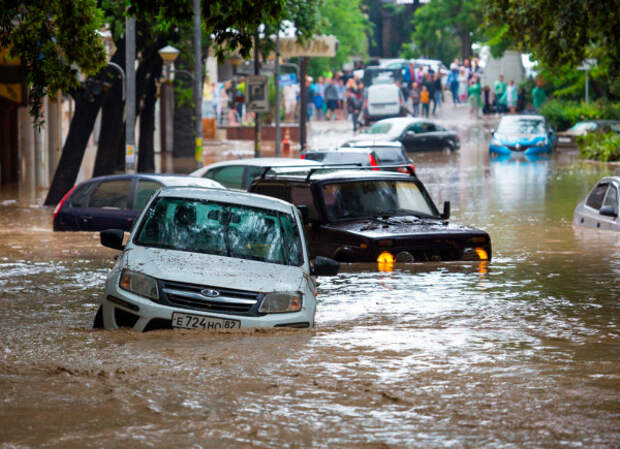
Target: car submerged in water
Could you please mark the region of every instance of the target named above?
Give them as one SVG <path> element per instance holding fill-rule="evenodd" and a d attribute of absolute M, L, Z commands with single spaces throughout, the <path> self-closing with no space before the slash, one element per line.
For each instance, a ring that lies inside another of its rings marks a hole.
<path fill-rule="evenodd" d="M 101 306 L 95 318 L 94 326 L 109 329 L 128 327 L 138 331 L 174 328 L 231 329 L 250 327 L 313 327 L 316 307 L 316 284 L 313 276 L 337 274 L 338 262 L 318 257 L 311 266 L 300 213 L 292 204 L 272 198 L 235 191 L 200 188 L 166 188 L 157 192 L 136 222 L 127 243 L 123 245 L 124 233 L 121 229 L 101 231 L 101 244 L 122 252 L 107 279 Z"/>
<path fill-rule="evenodd" d="M 444 202 L 444 211 L 440 213 L 422 183 L 411 168 L 409 175 L 393 171 L 365 169 L 334 169 L 327 166 L 322 168 L 309 168 L 306 174 L 268 174 L 254 180 L 249 191 L 279 198 L 292 203 L 299 207 L 305 215 L 307 237 L 312 257 L 325 256 L 341 262 L 391 262 L 474 261 L 491 260 L 491 240 L 486 231 L 449 222 L 450 202 Z"/>
<path fill-rule="evenodd" d="M 604 230 L 620 231 L 620 219 L 618 218 L 620 213 L 620 176 L 609 176 L 601 179 L 594 187 L 582 202 L 579 203 L 575 209 L 573 219 L 573 225 Z"/>
<path fill-rule="evenodd" d="M 556 146 L 557 142 L 557 138 L 555 133 L 552 128 L 548 125 L 544 117 L 539 115 L 504 115 L 500 121 L 497 128 L 492 132 L 492 136 L 489 147 L 490 153 L 502 155 L 519 154 L 531 155 L 543 153 L 550 154 Z"/>

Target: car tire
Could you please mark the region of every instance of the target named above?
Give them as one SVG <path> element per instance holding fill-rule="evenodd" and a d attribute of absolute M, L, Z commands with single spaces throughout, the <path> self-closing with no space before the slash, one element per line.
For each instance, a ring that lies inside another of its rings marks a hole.
<path fill-rule="evenodd" d="M 95 316 L 93 323 L 93 329 L 101 329 L 104 327 L 103 324 L 103 314 L 102 305 L 100 305 Z"/>

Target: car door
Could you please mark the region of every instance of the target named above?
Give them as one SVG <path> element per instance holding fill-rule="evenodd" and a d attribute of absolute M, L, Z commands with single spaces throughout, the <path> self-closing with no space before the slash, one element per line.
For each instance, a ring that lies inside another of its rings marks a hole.
<path fill-rule="evenodd" d="M 444 148 L 441 144 L 440 133 L 437 128 L 435 124 L 431 122 L 423 122 L 422 125 L 422 130 L 421 137 L 424 143 L 423 149 L 428 150 L 441 150 Z"/>
<path fill-rule="evenodd" d="M 401 135 L 400 141 L 407 152 L 411 152 L 418 151 L 425 149 L 426 145 L 426 137 L 423 132 L 423 126 L 422 122 L 417 122 L 411 124 L 407 126 Z"/>
<path fill-rule="evenodd" d="M 78 215 L 77 222 L 79 230 L 84 231 L 99 231 L 107 229 L 117 229 L 130 230 L 137 213 L 130 208 L 133 191 L 133 180 L 129 177 L 125 178 L 101 181 L 94 189 L 89 196 L 86 206 L 77 211 Z"/>
<path fill-rule="evenodd" d="M 436 144 L 439 149 L 443 149 L 448 148 L 453 149 L 454 145 L 453 141 L 453 132 L 448 130 L 442 126 L 438 125 L 435 125 L 436 131 L 435 129 L 435 134 Z"/>
<path fill-rule="evenodd" d="M 602 219 L 606 217 L 600 215 L 599 212 L 605 198 L 609 184 L 608 182 L 601 182 L 594 188 L 588 196 L 582 209 L 581 216 L 579 221 L 581 225 L 594 228 L 600 228 Z"/>

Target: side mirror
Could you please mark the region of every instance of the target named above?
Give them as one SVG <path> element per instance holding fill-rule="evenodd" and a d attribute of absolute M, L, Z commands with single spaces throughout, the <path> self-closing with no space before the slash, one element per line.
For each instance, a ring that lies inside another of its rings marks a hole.
<path fill-rule="evenodd" d="M 494 136 L 495 134 L 495 130 L 491 130 L 490 133 L 491 136 Z"/>
<path fill-rule="evenodd" d="M 445 220 L 448 220 L 450 217 L 451 209 L 451 205 L 450 201 L 444 201 L 443 211 L 441 214 L 441 218 Z"/>
<path fill-rule="evenodd" d="M 302 217 L 302 220 L 303 224 L 308 224 L 310 220 L 309 219 L 309 215 L 308 206 L 306 205 L 297 205 L 298 210 L 299 210 Z"/>
<path fill-rule="evenodd" d="M 108 229 L 100 232 L 100 241 L 102 245 L 113 249 L 122 250 L 124 249 L 123 241 L 124 237 L 124 231 L 119 229 Z"/>
<path fill-rule="evenodd" d="M 318 256 L 314 259 L 311 270 L 311 274 L 317 276 L 333 276 L 338 274 L 339 268 L 339 262 L 327 257 Z"/>
<path fill-rule="evenodd" d="M 605 216 L 616 218 L 618 217 L 618 213 L 614 210 L 613 206 L 609 205 L 605 205 L 600 208 L 599 213 L 600 215 Z"/>

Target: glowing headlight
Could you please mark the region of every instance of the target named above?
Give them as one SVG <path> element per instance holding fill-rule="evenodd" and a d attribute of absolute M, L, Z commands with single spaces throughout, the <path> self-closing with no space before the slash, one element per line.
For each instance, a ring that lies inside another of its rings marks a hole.
<path fill-rule="evenodd" d="M 259 313 L 277 313 L 296 312 L 301 310 L 303 302 L 302 295 L 300 292 L 276 292 L 266 294 L 259 308 Z"/>
<path fill-rule="evenodd" d="M 159 297 L 158 289 L 156 280 L 148 276 L 125 269 L 121 272 L 119 287 L 124 290 L 131 292 L 138 295 L 152 299 L 158 299 Z"/>
<path fill-rule="evenodd" d="M 546 139 L 544 139 L 536 143 L 536 146 L 546 146 L 547 144 L 547 143 Z"/>

